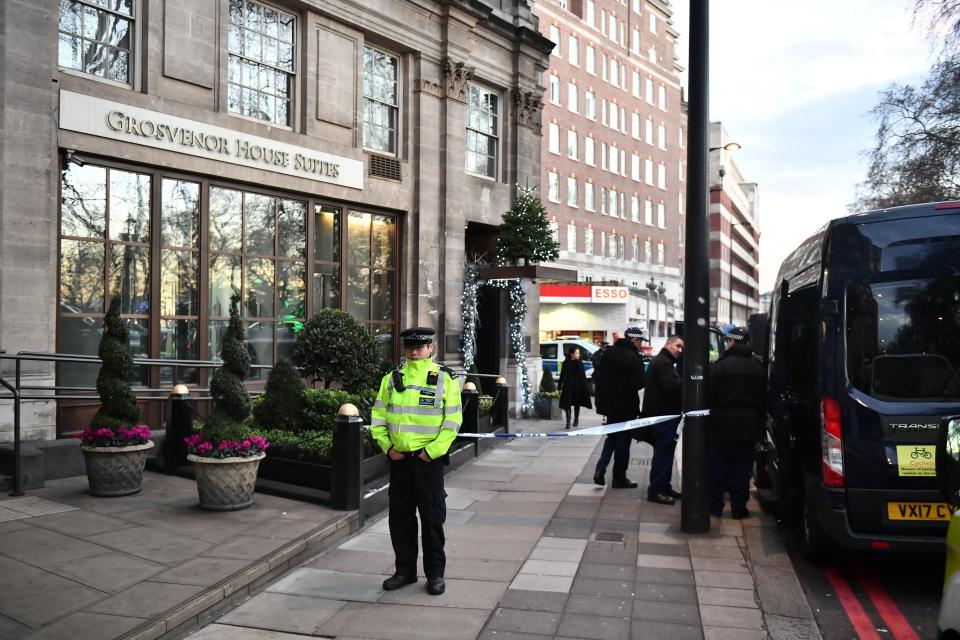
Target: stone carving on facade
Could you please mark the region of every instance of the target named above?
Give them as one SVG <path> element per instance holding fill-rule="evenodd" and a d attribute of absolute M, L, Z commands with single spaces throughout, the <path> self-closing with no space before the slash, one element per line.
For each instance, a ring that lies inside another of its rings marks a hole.
<path fill-rule="evenodd" d="M 468 66 L 462 62 L 454 62 L 448 58 L 444 62 L 444 72 L 446 83 L 446 91 L 447 97 L 462 102 L 466 102 L 466 97 L 467 83 L 472 79 L 475 68 Z"/>
<path fill-rule="evenodd" d="M 415 87 L 415 91 L 426 93 L 438 98 L 442 98 L 442 87 L 440 82 L 421 78 L 416 80 Z"/>
<path fill-rule="evenodd" d="M 518 90 L 515 94 L 514 99 L 517 122 L 520 126 L 524 126 L 533 130 L 539 134 L 541 131 L 541 121 L 540 112 L 542 105 L 542 98 L 529 91 Z"/>

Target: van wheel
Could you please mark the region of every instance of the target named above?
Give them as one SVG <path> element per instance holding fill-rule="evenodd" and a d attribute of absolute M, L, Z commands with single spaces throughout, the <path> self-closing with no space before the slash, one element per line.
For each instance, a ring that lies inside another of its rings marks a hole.
<path fill-rule="evenodd" d="M 808 561 L 814 564 L 820 564 L 829 558 L 832 549 L 832 545 L 820 526 L 813 517 L 806 499 L 804 499 L 802 505 L 801 529 L 803 554 Z"/>

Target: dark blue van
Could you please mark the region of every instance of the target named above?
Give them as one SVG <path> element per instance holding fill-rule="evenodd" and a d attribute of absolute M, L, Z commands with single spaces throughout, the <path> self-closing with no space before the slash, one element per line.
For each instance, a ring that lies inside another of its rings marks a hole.
<path fill-rule="evenodd" d="M 811 558 L 834 546 L 857 549 L 942 552 L 951 512 L 938 491 L 936 444 L 942 419 L 960 414 L 960 201 L 899 207 L 833 220 L 797 248 L 782 264 L 770 308 L 768 349 L 768 454 L 762 464 L 780 503 L 802 523 L 804 545 Z M 758 475 L 758 487 L 768 479 Z"/>

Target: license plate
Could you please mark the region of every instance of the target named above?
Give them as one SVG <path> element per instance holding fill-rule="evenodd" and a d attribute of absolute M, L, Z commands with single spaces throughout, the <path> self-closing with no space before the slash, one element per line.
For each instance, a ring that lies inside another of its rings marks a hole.
<path fill-rule="evenodd" d="M 953 512 L 949 504 L 943 503 L 917 502 L 887 502 L 888 520 L 939 521 L 947 521 L 951 519 Z"/>

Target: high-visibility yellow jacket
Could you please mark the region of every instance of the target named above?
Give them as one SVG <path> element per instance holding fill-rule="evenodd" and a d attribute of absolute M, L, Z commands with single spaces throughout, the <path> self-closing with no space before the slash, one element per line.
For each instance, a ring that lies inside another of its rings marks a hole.
<path fill-rule="evenodd" d="M 460 386 L 454 378 L 430 359 L 409 361 L 400 368 L 405 389 L 401 391 L 393 387 L 393 372 L 387 374 L 382 380 L 371 415 L 371 433 L 385 454 L 391 447 L 400 452 L 410 452 L 424 449 L 430 458 L 435 459 L 446 454 L 456 436 L 462 421 Z M 429 384 L 435 377 L 436 383 Z"/>

